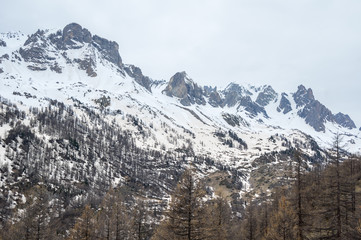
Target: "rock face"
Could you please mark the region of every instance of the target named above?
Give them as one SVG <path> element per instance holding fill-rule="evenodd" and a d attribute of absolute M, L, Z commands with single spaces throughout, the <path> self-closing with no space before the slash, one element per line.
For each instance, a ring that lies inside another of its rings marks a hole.
<path fill-rule="evenodd" d="M 203 89 L 196 84 L 187 76 L 186 72 L 178 72 L 171 78 L 167 86 L 163 91 L 167 96 L 181 98 L 180 103 L 185 106 L 188 106 L 195 103 L 198 104 L 204 105 L 207 103 L 206 102 L 203 95 Z"/>
<path fill-rule="evenodd" d="M 222 106 L 223 101 L 222 100 L 218 92 L 216 91 L 212 91 L 214 92 L 211 92 L 209 96 L 209 100 L 208 102 L 211 106 L 216 107 Z"/>
<path fill-rule="evenodd" d="M 307 91 L 303 85 L 299 85 L 298 88 L 297 92 L 293 94 L 293 97 L 296 104 L 297 108 L 301 106 L 304 106 L 311 103 L 315 100 L 312 89 L 309 88 Z"/>
<path fill-rule="evenodd" d="M 250 96 L 253 94 L 243 87 L 237 84 L 232 83 L 227 86 L 227 87 L 223 93 L 223 94 L 225 98 L 223 102 L 222 106 L 226 106 L 231 107 L 236 106 L 238 103 L 237 109 L 241 111 L 241 107 L 245 107 L 243 109 L 249 113 L 251 117 L 254 117 L 260 113 L 262 113 L 265 117 L 269 118 L 265 110 L 264 111 L 264 107 L 255 102 L 253 102 Z M 262 100 L 259 101 L 267 101 L 266 98 L 270 97 L 266 94 L 264 94 L 263 97 L 261 95 Z"/>
<path fill-rule="evenodd" d="M 316 131 L 325 131 L 325 127 L 324 123 L 327 121 L 333 122 L 333 117 L 332 112 L 319 102 L 319 101 L 315 100 L 306 105 L 303 109 L 298 111 L 298 115 L 302 118 L 304 118 L 307 124 L 311 125 Z"/>
<path fill-rule="evenodd" d="M 71 23 L 64 27 L 62 31 L 60 30 L 55 33 L 48 34 L 46 31 L 40 30 L 30 36 L 25 42 L 23 47 L 19 51 L 22 58 L 27 62 L 33 63 L 27 67 L 34 71 L 38 71 L 50 68 L 53 72 L 62 73 L 62 66 L 56 61 L 53 53 L 57 51 L 62 51 L 61 55 L 65 58 L 67 63 L 77 63 L 80 69 L 85 70 L 88 76 L 94 77 L 97 76 L 96 69 L 96 62 L 91 54 L 92 50 L 82 59 L 77 58 L 72 60 L 67 57 L 67 50 L 74 49 L 79 49 L 83 47 L 89 48 L 92 46 L 101 54 L 104 59 L 113 64 L 122 72 L 123 66 L 122 60 L 118 52 L 119 48 L 118 44 L 116 42 L 107 40 L 96 35 L 93 36 L 87 29 L 76 23 Z M 150 80 L 149 78 L 141 77 L 141 72 L 139 68 L 134 76 L 138 78 L 136 81 L 149 90 Z"/>
<path fill-rule="evenodd" d="M 24 46 L 23 48 L 20 48 L 19 52 L 23 59 L 27 62 L 37 63 L 42 64 L 49 63 L 49 61 L 54 60 L 54 58 L 48 55 L 47 51 L 46 50 L 49 45 L 45 36 L 45 32 L 41 30 L 38 30 L 37 32 L 33 34 L 25 41 Z"/>
<path fill-rule="evenodd" d="M 356 126 L 352 119 L 348 115 L 340 112 L 335 115 L 334 116 L 335 122 L 337 123 L 343 127 L 350 129 L 356 128 Z"/>
<path fill-rule="evenodd" d="M 263 107 L 259 105 L 251 100 L 250 96 L 245 96 L 247 97 L 242 97 L 239 103 L 238 110 L 240 106 L 246 107 L 245 108 L 245 110 L 251 114 L 251 117 L 255 117 L 256 116 L 260 113 L 262 113 L 267 119 L 268 117 L 268 116 L 266 112 Z"/>
<path fill-rule="evenodd" d="M 237 84 L 233 83 L 230 83 L 223 92 L 223 94 L 225 97 L 223 104 L 223 106 L 233 107 L 234 106 L 244 97 L 252 95 L 252 93 L 251 93 L 243 87 Z"/>
<path fill-rule="evenodd" d="M 262 92 L 261 91 L 257 97 L 256 102 L 257 103 L 261 106 L 266 106 L 272 101 L 276 100 L 278 96 L 278 95 L 272 87 L 268 85 Z"/>
<path fill-rule="evenodd" d="M 115 64 L 116 66 L 121 67 L 122 67 L 122 60 L 119 54 L 118 49 L 119 51 L 119 46 L 116 42 L 107 40 L 96 35 L 94 35 L 92 40 L 92 45 L 96 47 L 103 55 L 105 59 Z"/>
<path fill-rule="evenodd" d="M 285 114 L 286 114 L 292 110 L 291 104 L 289 100 L 288 99 L 288 95 L 286 93 L 282 93 L 281 96 L 282 96 L 280 102 L 279 106 L 277 107 L 277 111 L 280 112 L 282 111 L 284 115 Z"/>
<path fill-rule="evenodd" d="M 78 48 L 78 43 L 90 43 L 92 40 L 92 36 L 90 32 L 86 29 L 81 27 L 79 24 L 75 23 L 71 23 L 64 27 L 62 37 L 62 46 L 70 47 L 71 48 L 73 47 Z"/>
<path fill-rule="evenodd" d="M 292 95 L 296 103 L 298 110 L 299 108 L 298 114 L 300 117 L 305 119 L 306 123 L 313 127 L 317 131 L 325 131 L 325 125 L 324 125 L 327 121 L 336 123 L 344 127 L 351 129 L 356 128 L 354 123 L 349 116 L 339 113 L 333 116 L 332 112 L 317 100 L 314 98 L 312 90 L 309 87 L 308 91 L 303 85 L 300 85 L 297 92 Z"/>
<path fill-rule="evenodd" d="M 136 82 L 147 89 L 147 90 L 151 92 L 151 82 L 152 82 L 150 78 L 146 76 L 144 76 L 140 68 L 137 67 L 133 65 L 126 65 L 124 69 L 129 76 L 135 79 Z"/>

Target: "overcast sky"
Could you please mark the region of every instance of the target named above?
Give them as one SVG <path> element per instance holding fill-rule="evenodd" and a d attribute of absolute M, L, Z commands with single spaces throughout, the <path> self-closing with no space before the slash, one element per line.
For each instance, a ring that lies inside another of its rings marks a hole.
<path fill-rule="evenodd" d="M 355 0 L 235 0 L 93 0 L 12 0 L 2 2 L 0 10 L 0 32 L 5 32 L 19 30 L 30 35 L 38 29 L 52 28 L 63 28 L 67 23 L 76 22 L 89 29 L 93 33 L 117 42 L 120 46 L 119 50 L 124 62 L 134 64 L 140 67 L 144 73 L 154 79 L 168 79 L 178 71 L 186 71 L 193 80 L 201 85 L 210 85 L 224 87 L 230 82 L 272 85 L 278 91 L 295 91 L 298 85 L 302 84 L 313 89 L 315 97 L 336 113 L 340 111 L 347 113 L 353 118 L 357 126 L 361 127 L 361 0 Z"/>

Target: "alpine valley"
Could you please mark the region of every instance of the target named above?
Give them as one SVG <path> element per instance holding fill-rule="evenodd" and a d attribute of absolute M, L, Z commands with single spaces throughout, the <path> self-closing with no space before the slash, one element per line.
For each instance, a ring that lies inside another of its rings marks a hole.
<path fill-rule="evenodd" d="M 1 218 L 3 222 L 12 217 L 12 212 L 27 202 L 26 192 L 33 186 L 41 184 L 56 195 L 62 210 L 91 201 L 96 201 L 112 187 L 123 187 L 127 193 L 146 199 L 154 211 L 159 213 L 166 204 L 182 173 L 192 163 L 198 175 L 208 184 L 207 196 L 211 198 L 215 194 L 225 196 L 232 204 L 233 212 L 241 212 L 245 202 L 267 196 L 275 187 L 288 184 L 293 178 L 287 173 L 292 172 L 294 164 L 294 150 L 298 149 L 306 160 L 304 170 L 327 164 L 328 155 L 326 150 L 330 148 L 335 135 L 342 135 L 350 153 L 361 152 L 361 137 L 359 128 L 346 113 L 334 113 L 319 101 L 311 89 L 302 85 L 296 86 L 293 92 L 276 92 L 270 85 L 256 86 L 229 83 L 225 89 L 200 85 L 183 71 L 175 73 L 168 81 L 153 79 L 145 75 L 139 67 L 124 63 L 120 55 L 118 43 L 93 34 L 78 24 L 72 23 L 59 30 L 40 30 L 28 36 L 20 32 L 0 33 L 0 194 Z"/>

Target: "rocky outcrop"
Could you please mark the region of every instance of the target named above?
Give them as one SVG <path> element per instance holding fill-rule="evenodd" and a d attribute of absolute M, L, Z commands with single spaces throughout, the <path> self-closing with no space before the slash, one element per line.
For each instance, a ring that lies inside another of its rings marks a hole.
<path fill-rule="evenodd" d="M 122 60 L 119 54 L 119 45 L 114 41 L 110 41 L 106 39 L 100 37 L 96 35 L 94 35 L 92 41 L 92 45 L 102 54 L 105 59 L 119 67 L 122 67 Z"/>
<path fill-rule="evenodd" d="M 254 117 L 261 113 L 265 116 L 263 117 L 269 118 L 264 108 L 251 100 L 250 96 L 245 96 L 247 97 L 242 97 L 237 108 L 239 111 L 240 106 L 243 106 L 246 111 L 252 115 L 249 117 Z"/>
<path fill-rule="evenodd" d="M 247 90 L 243 87 L 237 84 L 233 83 L 230 83 L 223 92 L 223 94 L 225 98 L 223 104 L 223 106 L 234 107 L 243 97 L 252 95 L 252 93 Z"/>
<path fill-rule="evenodd" d="M 257 103 L 261 106 L 266 106 L 272 101 L 276 100 L 278 96 L 278 95 L 272 87 L 268 85 L 268 86 L 264 88 L 262 92 L 259 93 L 257 97 L 256 102 Z"/>
<path fill-rule="evenodd" d="M 49 38 L 52 43 L 59 49 L 63 50 L 72 49 L 76 49 L 80 48 L 84 46 L 84 44 L 89 44 L 92 40 L 92 36 L 90 32 L 86 29 L 76 23 L 71 23 L 64 27 L 62 31 L 60 30 L 54 34 L 50 34 Z"/>
<path fill-rule="evenodd" d="M 237 105 L 238 103 L 237 110 L 241 110 L 241 107 L 244 107 L 244 111 L 245 110 L 249 113 L 251 117 L 254 117 L 260 113 L 262 113 L 265 117 L 269 118 L 265 110 L 264 111 L 264 107 L 255 102 L 253 102 L 250 96 L 253 95 L 253 94 L 243 87 L 237 84 L 233 83 L 230 83 L 223 92 L 224 98 L 222 105 L 225 106 L 232 107 Z"/>
<path fill-rule="evenodd" d="M 336 123 L 343 127 L 350 129 L 356 128 L 356 126 L 352 119 L 348 115 L 340 112 L 335 115 L 334 114 L 334 119 Z"/>
<path fill-rule="evenodd" d="M 62 44 L 63 46 L 68 48 L 72 48 L 72 47 L 76 48 L 80 47 L 78 43 L 90 43 L 92 40 L 92 36 L 90 32 L 85 28 L 76 23 L 71 23 L 64 27 L 62 34 Z"/>
<path fill-rule="evenodd" d="M 124 68 L 124 69 L 129 76 L 135 79 L 136 82 L 151 92 L 151 85 L 152 81 L 148 76 L 144 76 L 140 68 L 133 65 L 126 65 Z"/>
<path fill-rule="evenodd" d="M 180 102 L 183 105 L 188 106 L 192 104 L 196 104 L 205 105 L 206 103 L 203 93 L 203 89 L 196 84 L 187 76 L 186 72 L 178 72 L 171 78 L 167 86 L 163 91 L 167 96 L 173 97 L 173 96 L 181 99 Z"/>
<path fill-rule="evenodd" d="M 19 49 L 19 52 L 22 58 L 27 62 L 29 62 L 41 64 L 46 64 L 55 59 L 48 54 L 47 49 L 49 45 L 45 36 L 45 32 L 41 30 L 38 30 L 38 31 L 30 36 L 25 42 L 23 47 Z"/>
<path fill-rule="evenodd" d="M 354 123 L 349 116 L 339 113 L 333 116 L 332 112 L 317 100 L 315 100 L 312 90 L 310 88 L 306 90 L 306 88 L 302 85 L 300 85 L 297 92 L 292 95 L 296 103 L 298 110 L 299 108 L 298 114 L 300 117 L 305 119 L 306 123 L 313 127 L 317 131 L 325 131 L 325 125 L 326 121 L 336 123 L 344 127 L 351 129 L 356 128 Z"/>
<path fill-rule="evenodd" d="M 313 127 L 316 131 L 325 131 L 325 127 L 324 123 L 327 121 L 333 122 L 333 116 L 331 111 L 318 101 L 314 100 L 308 104 L 302 109 L 297 112 L 300 117 L 305 119 L 306 123 Z"/>
<path fill-rule="evenodd" d="M 293 97 L 296 104 L 297 108 L 303 106 L 304 106 L 311 103 L 315 100 L 312 89 L 310 87 L 307 91 L 306 88 L 302 85 L 301 84 L 298 88 L 297 92 L 293 94 Z"/>
<path fill-rule="evenodd" d="M 7 46 L 6 42 L 0 39 L 0 47 L 6 47 Z"/>
<path fill-rule="evenodd" d="M 291 104 L 287 97 L 289 96 L 285 93 L 282 93 L 281 96 L 282 96 L 280 102 L 279 106 L 277 107 L 277 111 L 280 112 L 282 111 L 284 115 L 285 114 L 286 114 L 292 110 Z"/>
<path fill-rule="evenodd" d="M 214 91 L 209 94 L 209 98 L 208 102 L 211 106 L 216 107 L 222 106 L 223 101 L 220 96 L 218 92 L 216 91 Z"/>
<path fill-rule="evenodd" d="M 85 70 L 89 76 L 93 77 L 97 75 L 95 68 L 95 61 L 92 56 L 86 55 L 84 59 L 69 59 L 66 54 L 66 50 L 73 49 L 77 49 L 86 46 L 92 46 L 99 51 L 103 58 L 121 69 L 123 66 L 122 60 L 118 52 L 119 48 L 118 44 L 116 42 L 107 40 L 96 35 L 93 36 L 87 29 L 76 23 L 71 23 L 64 27 L 62 31 L 60 30 L 55 33 L 48 34 L 44 31 L 40 30 L 30 36 L 24 43 L 24 47 L 20 48 L 19 53 L 26 62 L 29 62 L 46 65 L 53 71 L 60 73 L 62 72 L 62 68 L 55 60 L 51 53 L 54 52 L 51 48 L 58 50 L 65 50 L 61 55 L 66 59 L 66 62 L 70 64 L 73 61 L 79 64 L 79 68 Z M 150 89 L 146 79 L 139 81 L 149 89 Z M 36 67 L 29 68 L 33 70 L 39 69 Z M 138 77 L 137 82 L 140 80 Z"/>
<path fill-rule="evenodd" d="M 90 58 L 85 58 L 87 59 L 74 59 L 74 62 L 78 63 L 81 70 L 85 70 L 88 76 L 91 77 L 96 77 L 97 75 L 97 74 L 94 69 L 95 65 L 94 60 Z"/>
<path fill-rule="evenodd" d="M 48 61 L 46 60 L 48 57 L 46 54 L 45 50 L 43 48 L 35 47 L 31 47 L 33 48 L 29 48 L 23 49 L 25 48 L 20 48 L 19 52 L 22 57 L 26 62 L 43 63 L 48 63 Z"/>

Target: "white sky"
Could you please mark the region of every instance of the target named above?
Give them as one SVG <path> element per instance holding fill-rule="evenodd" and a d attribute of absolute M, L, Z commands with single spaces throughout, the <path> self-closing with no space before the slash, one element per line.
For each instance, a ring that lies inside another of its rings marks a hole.
<path fill-rule="evenodd" d="M 361 124 L 361 42 L 361 0 L 355 0 L 208 0 L 79 0 L 13 0 L 2 2 L 0 10 L 0 32 L 19 31 L 30 34 L 38 29 L 55 28 L 63 28 L 67 23 L 76 22 L 85 27 L 92 33 L 118 42 L 123 62 L 138 65 L 150 78 L 167 80 L 178 71 L 186 71 L 199 85 L 210 85 L 223 87 L 230 82 L 258 84 L 270 84 L 278 91 L 295 91 L 300 83 L 312 88 L 316 97 L 335 113 L 339 111 L 349 114 L 359 128 Z"/>

